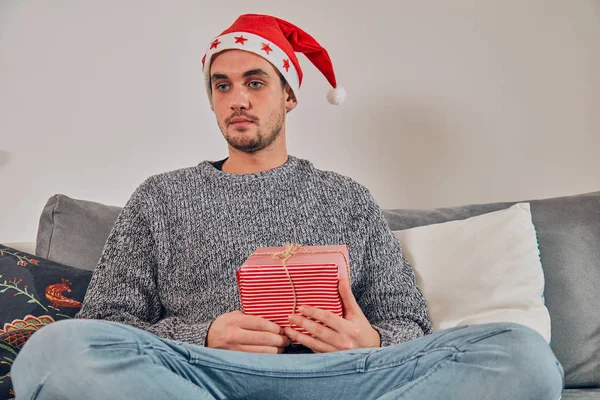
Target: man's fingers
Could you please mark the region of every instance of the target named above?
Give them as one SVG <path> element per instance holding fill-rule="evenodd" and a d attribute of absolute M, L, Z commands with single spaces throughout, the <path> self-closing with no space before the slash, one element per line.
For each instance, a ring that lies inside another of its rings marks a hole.
<path fill-rule="evenodd" d="M 261 317 L 240 313 L 241 314 L 236 316 L 236 318 L 239 318 L 239 324 L 236 325 L 243 329 L 255 331 L 270 332 L 276 334 L 281 334 L 282 332 L 281 327 L 273 322 Z"/>
<path fill-rule="evenodd" d="M 328 327 L 316 322 L 303 317 L 300 315 L 290 315 L 289 318 L 290 322 L 298 326 L 303 328 L 321 341 L 332 345 L 336 345 L 336 340 L 339 336 L 336 332 Z"/>
<path fill-rule="evenodd" d="M 285 347 L 289 346 L 291 343 L 290 339 L 284 335 L 276 334 L 269 332 L 263 332 L 248 330 L 242 330 L 238 332 L 240 337 L 235 341 L 241 345 L 264 346 Z"/>
<path fill-rule="evenodd" d="M 320 309 L 316 307 L 303 305 L 298 309 L 301 311 L 302 315 L 322 322 L 329 327 L 337 332 L 344 332 L 344 327 L 348 322 L 341 317 L 329 311 Z M 311 333 L 315 334 L 318 332 L 312 332 Z"/>
<path fill-rule="evenodd" d="M 317 353 L 321 353 L 334 352 L 339 350 L 333 346 L 322 341 L 305 334 L 301 333 L 290 327 L 284 328 L 284 332 L 287 336 L 301 344 L 311 349 Z"/>

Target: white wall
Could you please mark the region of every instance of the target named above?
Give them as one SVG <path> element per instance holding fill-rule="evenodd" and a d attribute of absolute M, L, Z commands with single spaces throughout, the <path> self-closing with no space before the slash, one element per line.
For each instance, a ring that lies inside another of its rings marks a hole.
<path fill-rule="evenodd" d="M 350 94 L 342 107 L 329 106 L 325 100 L 326 80 L 301 55 L 305 78 L 299 106 L 290 116 L 288 124 L 289 153 L 312 160 L 317 167 L 346 174 L 368 186 L 382 207 L 429 207 L 481 202 L 548 197 L 600 190 L 600 2 L 595 0 L 516 0 L 504 1 L 443 0 L 414 1 L 400 0 L 275 2 L 271 0 L 213 2 L 194 0 L 62 0 L 0 0 L 0 242 L 35 240 L 39 214 L 48 197 L 55 193 L 122 206 L 139 183 L 152 174 L 197 164 L 200 160 L 224 158 L 227 148 L 209 109 L 201 73 L 201 58 L 209 41 L 245 12 L 269 13 L 288 19 L 313 35 L 330 51 L 339 80 Z"/>

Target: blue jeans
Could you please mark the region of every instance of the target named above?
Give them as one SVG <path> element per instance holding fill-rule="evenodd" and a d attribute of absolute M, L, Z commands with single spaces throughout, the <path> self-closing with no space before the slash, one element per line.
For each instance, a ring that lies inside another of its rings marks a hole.
<path fill-rule="evenodd" d="M 142 330 L 113 322 L 90 320 L 66 320 L 48 325 L 32 336 L 21 351 L 12 366 L 12 378 L 17 400 L 42 399 L 359 399 L 478 399 L 509 399 L 558 400 L 564 384 L 562 368 L 548 345 L 539 333 L 518 324 L 502 323 L 452 328 L 401 344 L 384 348 L 350 350 L 326 354 L 291 354 L 269 355 L 212 349 L 163 339 Z"/>

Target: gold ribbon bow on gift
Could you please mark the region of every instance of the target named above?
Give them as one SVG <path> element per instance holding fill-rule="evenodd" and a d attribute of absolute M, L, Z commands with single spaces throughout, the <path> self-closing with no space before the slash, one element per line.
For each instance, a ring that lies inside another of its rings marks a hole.
<path fill-rule="evenodd" d="M 287 267 L 287 262 L 289 258 L 298 253 L 317 254 L 323 254 L 338 253 L 343 256 L 346 263 L 348 278 L 350 277 L 348 259 L 347 261 L 346 256 L 343 252 L 337 251 L 314 251 L 308 250 L 301 245 L 287 242 L 285 245 L 283 250 L 279 252 L 275 252 L 255 253 L 255 255 L 269 255 L 282 261 L 282 266 L 285 271 L 290 283 L 292 289 L 294 302 L 293 304 L 292 313 L 296 314 L 297 298 L 296 290 L 291 275 Z"/>

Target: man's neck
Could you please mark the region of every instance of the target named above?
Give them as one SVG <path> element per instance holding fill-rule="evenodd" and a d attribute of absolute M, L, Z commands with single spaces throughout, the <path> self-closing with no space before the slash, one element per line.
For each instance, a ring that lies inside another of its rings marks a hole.
<path fill-rule="evenodd" d="M 274 154 L 271 152 L 258 152 L 261 154 L 250 154 L 237 151 L 232 151 L 230 148 L 229 157 L 222 166 L 222 171 L 233 174 L 249 174 L 267 171 L 273 169 L 280 167 L 288 161 L 288 156 L 287 152 L 278 152 L 278 154 Z"/>

